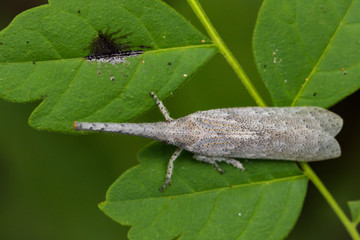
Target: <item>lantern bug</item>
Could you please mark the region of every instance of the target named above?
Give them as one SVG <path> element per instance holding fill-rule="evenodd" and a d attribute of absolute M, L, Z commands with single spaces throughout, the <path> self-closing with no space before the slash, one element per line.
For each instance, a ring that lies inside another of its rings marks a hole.
<path fill-rule="evenodd" d="M 161 141 L 178 147 L 170 158 L 166 175 L 166 179 L 160 190 L 163 191 L 170 182 L 173 170 L 174 162 L 183 150 L 194 153 L 194 159 L 213 165 L 219 172 L 224 173 L 216 162 L 225 162 L 243 171 L 246 169 L 236 158 L 289 160 L 298 161 L 315 161 L 335 158 L 341 155 L 340 146 L 334 137 L 338 134 L 342 127 L 343 121 L 341 117 L 331 111 L 318 107 L 250 107 L 217 109 L 197 112 L 178 119 L 171 118 L 166 108 L 152 91 L 151 95 L 167 121 L 151 123 L 126 123 L 74 122 L 74 129 L 78 131 L 97 131 L 110 132 L 145 137 Z"/>

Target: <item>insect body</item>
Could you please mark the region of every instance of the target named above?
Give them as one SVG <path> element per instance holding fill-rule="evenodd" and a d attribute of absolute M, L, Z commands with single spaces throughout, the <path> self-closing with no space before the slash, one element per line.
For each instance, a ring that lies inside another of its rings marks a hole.
<path fill-rule="evenodd" d="M 194 153 L 194 159 L 214 165 L 219 172 L 224 173 L 216 162 L 222 161 L 232 165 L 239 169 L 244 170 L 242 164 L 234 158 L 267 159 L 273 159 L 303 161 L 313 161 L 329 159 L 339 157 L 341 153 L 340 146 L 334 137 L 342 128 L 343 120 L 338 115 L 320 107 L 256 107 L 230 108 L 200 111 L 178 119 L 172 119 L 164 106 L 153 93 L 151 93 L 165 118 L 166 122 L 146 123 L 96 123 L 74 122 L 74 130 L 104 131 L 146 137 L 165 142 L 178 147 L 170 159 L 165 182 L 160 190 L 163 191 L 171 179 L 173 163 L 183 149 Z"/>

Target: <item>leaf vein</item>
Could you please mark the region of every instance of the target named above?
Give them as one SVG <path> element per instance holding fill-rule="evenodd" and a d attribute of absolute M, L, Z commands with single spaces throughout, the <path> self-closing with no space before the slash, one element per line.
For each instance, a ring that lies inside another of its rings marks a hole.
<path fill-rule="evenodd" d="M 31 72 L 30 71 L 26 78 L 24 78 L 21 84 L 11 89 L 9 89 L 9 92 L 12 92 L 20 88 L 28 81 L 30 77 L 35 71 L 38 66 L 35 64 L 35 65 Z"/>
<path fill-rule="evenodd" d="M 342 18 L 339 21 L 339 23 L 337 27 L 332 35 L 329 40 L 323 51 L 312 70 L 308 76 L 305 81 L 302 85 L 299 91 L 295 97 L 291 105 L 291 106 L 295 106 L 300 98 L 302 93 L 303 93 L 307 85 L 311 80 L 312 77 L 315 73 L 320 64 L 325 56 L 329 49 L 332 45 L 331 43 L 332 43 L 337 35 L 337 34 L 342 26 L 344 26 L 343 22 L 349 12 L 351 8 L 354 3 L 354 0 L 352 0 L 351 4 L 350 4 Z"/>
<path fill-rule="evenodd" d="M 143 27 L 145 28 L 148 33 L 148 35 L 152 40 L 156 48 L 159 48 L 156 42 L 154 37 L 151 32 L 140 17 L 136 15 L 127 8 L 123 6 L 123 5 L 118 2 L 117 1 L 117 5 L 118 5 L 127 12 L 133 16 L 134 16 L 134 18 L 138 19 L 138 20 Z"/>
<path fill-rule="evenodd" d="M 122 89 L 117 96 L 111 99 L 105 105 L 100 108 L 96 109 L 94 112 L 90 113 L 85 116 L 83 116 L 80 120 L 84 119 L 93 115 L 99 112 L 104 109 L 108 106 L 115 100 L 121 96 L 126 90 L 127 87 L 135 77 L 134 77 L 138 71 L 141 65 L 140 62 L 142 61 L 139 61 L 137 65 L 135 70 L 127 82 L 122 88 Z"/>
<path fill-rule="evenodd" d="M 199 230 L 195 238 L 193 239 L 199 239 L 199 237 L 204 231 L 207 225 L 211 222 L 210 220 L 214 215 L 218 205 L 220 197 L 221 197 L 221 193 L 223 192 L 223 189 L 220 193 L 219 191 L 216 197 L 215 201 L 212 207 L 211 211 L 210 211 L 208 216 L 207 219 L 203 225 Z"/>
<path fill-rule="evenodd" d="M 251 223 L 255 216 L 257 212 L 263 198 L 267 189 L 268 188 L 264 187 L 260 197 L 258 199 L 256 203 L 256 206 L 252 214 L 246 224 L 243 228 L 243 230 L 233 239 L 238 239 L 246 233 L 248 228 L 247 228 Z"/>
<path fill-rule="evenodd" d="M 194 195 L 207 193 L 216 192 L 223 190 L 229 189 L 230 187 L 226 186 L 224 187 L 219 187 L 212 189 L 208 190 L 204 190 L 196 192 L 185 193 L 170 195 L 162 195 L 154 197 L 143 198 L 129 199 L 113 201 L 107 201 L 108 204 L 113 203 L 118 203 L 126 201 L 135 201 L 149 199 L 163 198 L 166 197 L 166 198 L 171 197 L 177 197 L 190 195 Z M 239 184 L 230 186 L 232 189 L 237 189 L 243 187 L 253 186 L 257 185 L 266 184 L 268 185 L 273 183 L 287 181 L 296 180 L 304 178 L 308 178 L 306 176 L 302 174 L 302 175 L 291 176 L 287 177 L 279 178 L 271 180 L 267 180 L 255 182 Z"/>
<path fill-rule="evenodd" d="M 276 222 L 276 224 L 274 224 L 275 228 L 273 230 L 267 238 L 267 239 L 271 239 L 269 238 L 272 237 L 275 232 L 279 227 L 279 224 L 278 224 L 284 215 L 284 214 L 286 211 L 289 203 L 290 195 L 292 189 L 294 185 L 294 182 L 291 182 L 291 186 L 288 189 L 286 200 L 286 202 L 282 212 L 280 216 Z"/>
<path fill-rule="evenodd" d="M 171 80 L 177 71 L 180 65 L 181 64 L 177 64 L 176 68 L 173 71 L 170 75 L 166 83 L 166 84 L 163 85 L 159 90 L 160 93 L 162 89 L 163 90 L 171 81 Z M 183 60 L 184 55 L 184 51 L 183 50 L 181 56 L 178 61 L 181 62 L 182 58 Z"/>
<path fill-rule="evenodd" d="M 70 87 L 75 80 L 77 75 L 78 74 L 81 67 L 84 61 L 81 61 L 74 74 L 72 78 L 68 84 L 67 85 L 67 86 L 62 93 L 56 102 L 48 113 L 44 114 L 44 116 L 42 117 L 49 116 L 56 108 L 56 107 L 60 102 L 62 98 L 65 94 L 70 88 Z"/>

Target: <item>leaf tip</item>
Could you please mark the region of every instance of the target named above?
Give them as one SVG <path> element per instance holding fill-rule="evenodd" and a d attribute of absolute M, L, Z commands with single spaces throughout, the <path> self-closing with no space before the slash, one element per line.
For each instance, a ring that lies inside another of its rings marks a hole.
<path fill-rule="evenodd" d="M 99 203 L 98 204 L 98 208 L 102 211 L 104 212 L 104 208 L 105 202 L 104 201 Z"/>

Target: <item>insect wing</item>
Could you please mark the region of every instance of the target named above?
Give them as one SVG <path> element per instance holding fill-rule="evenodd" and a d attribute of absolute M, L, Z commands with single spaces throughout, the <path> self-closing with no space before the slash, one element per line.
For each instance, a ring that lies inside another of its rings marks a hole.
<path fill-rule="evenodd" d="M 189 115 L 199 125 L 202 130 L 202 136 L 198 142 L 192 146 L 191 151 L 210 156 L 220 156 L 246 158 L 280 159 L 289 160 L 293 160 L 314 161 L 338 157 L 341 153 L 339 144 L 333 137 L 339 132 L 342 126 L 342 119 L 335 114 L 325 109 L 314 107 L 299 107 L 271 108 L 250 107 L 246 108 L 237 108 L 219 109 L 199 112 Z"/>

